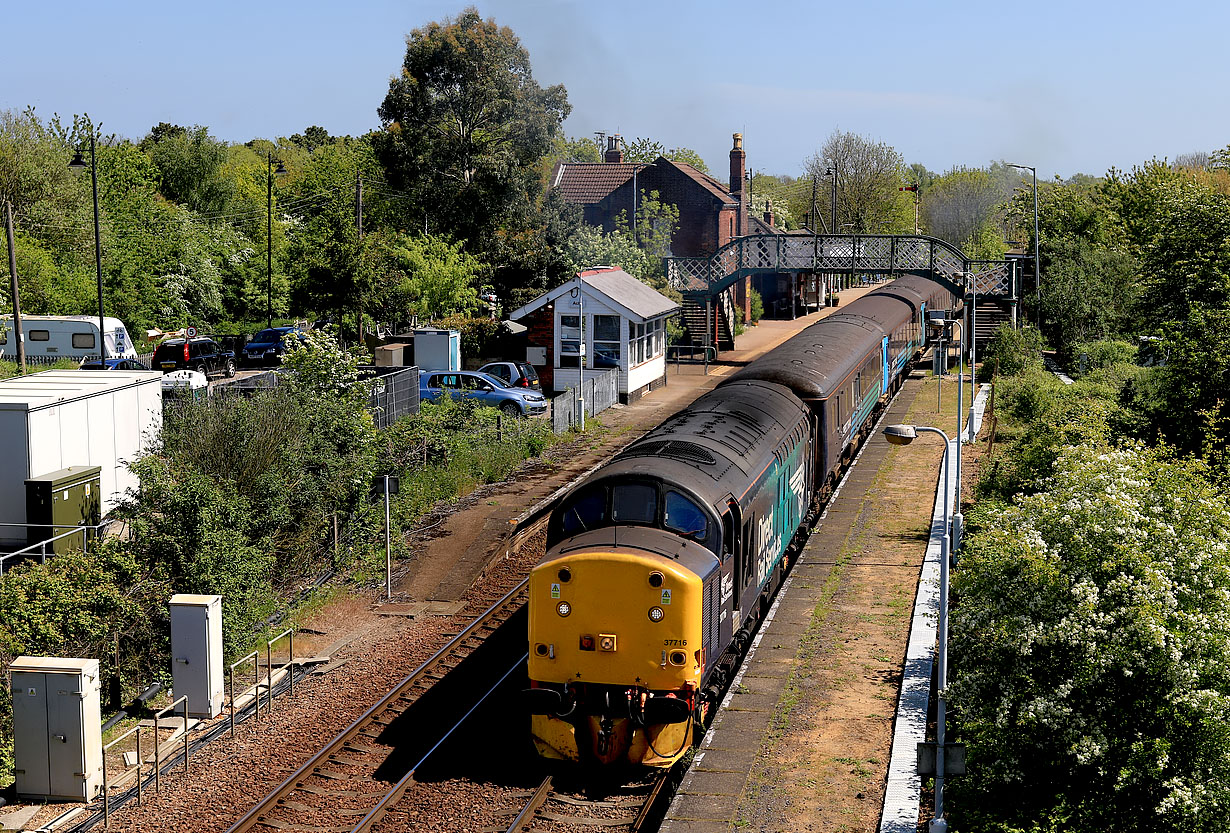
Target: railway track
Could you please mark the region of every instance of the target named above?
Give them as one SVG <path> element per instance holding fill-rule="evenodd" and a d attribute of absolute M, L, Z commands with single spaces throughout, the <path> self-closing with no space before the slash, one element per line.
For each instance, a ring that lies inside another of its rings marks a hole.
<path fill-rule="evenodd" d="M 523 580 L 372 706 L 228 829 L 227 833 L 247 833 L 251 831 L 299 831 L 323 833 L 363 833 L 372 829 L 412 786 L 416 763 L 389 790 L 382 769 L 396 750 L 398 741 L 385 734 L 393 723 L 434 686 L 477 649 L 504 623 L 525 604 L 527 581 Z M 427 754 L 439 747 L 457 726 L 447 730 Z M 505 678 L 524 662 L 521 658 L 504 674 Z M 476 702 L 466 716 L 478 707 Z"/>
<path fill-rule="evenodd" d="M 654 816 L 654 812 L 670 780 L 673 769 L 661 773 L 642 791 L 615 799 L 595 800 L 581 799 L 554 790 L 552 776 L 546 777 L 535 791 L 529 794 L 521 807 L 509 810 L 506 814 L 514 816 L 507 827 L 490 828 L 488 833 L 524 833 L 549 827 L 552 831 L 574 827 L 578 829 L 597 828 L 612 831 L 621 829 L 636 833 L 644 833 Z"/>

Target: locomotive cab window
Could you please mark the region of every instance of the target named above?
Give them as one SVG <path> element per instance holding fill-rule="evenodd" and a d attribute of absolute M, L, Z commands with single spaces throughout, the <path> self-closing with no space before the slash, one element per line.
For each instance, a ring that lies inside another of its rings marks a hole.
<path fill-rule="evenodd" d="M 657 515 L 658 489 L 653 483 L 618 483 L 612 490 L 612 521 L 616 523 L 646 524 L 651 525 L 655 523 Z"/>
<path fill-rule="evenodd" d="M 663 525 L 665 529 L 701 543 L 708 545 L 709 531 L 709 523 L 705 512 L 688 497 L 676 491 L 667 491 L 665 498 Z"/>
<path fill-rule="evenodd" d="M 568 501 L 560 515 L 560 530 L 562 537 L 568 537 L 606 525 L 606 490 L 601 487 L 594 487 L 583 491 Z"/>

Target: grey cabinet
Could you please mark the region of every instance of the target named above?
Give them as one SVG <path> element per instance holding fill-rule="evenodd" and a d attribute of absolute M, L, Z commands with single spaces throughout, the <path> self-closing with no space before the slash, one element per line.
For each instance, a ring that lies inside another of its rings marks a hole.
<path fill-rule="evenodd" d="M 100 686 L 98 661 L 94 659 L 19 657 L 10 666 L 13 709 L 16 789 L 19 796 L 40 799 L 92 800 L 102 785 L 102 747 L 100 723 Z"/>

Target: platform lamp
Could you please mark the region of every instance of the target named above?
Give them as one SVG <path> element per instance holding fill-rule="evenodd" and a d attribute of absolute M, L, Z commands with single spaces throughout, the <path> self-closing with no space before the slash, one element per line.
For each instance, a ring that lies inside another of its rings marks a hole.
<path fill-rule="evenodd" d="M 271 150 L 267 155 L 267 290 L 267 305 L 268 327 L 273 329 L 271 296 L 272 286 L 272 186 L 275 175 L 283 175 L 288 173 L 282 161 L 278 159 L 276 171 L 273 166 L 274 162 Z"/>
<path fill-rule="evenodd" d="M 100 355 L 104 365 L 107 357 L 105 338 L 106 332 L 103 299 L 103 282 L 101 264 L 100 220 L 98 194 L 96 160 L 96 142 L 92 124 L 89 137 L 90 157 L 89 165 L 91 176 L 93 203 L 94 235 L 98 301 L 99 337 Z M 87 166 L 81 151 L 76 151 L 68 166 L 79 171 Z"/>
<path fill-rule="evenodd" d="M 888 425 L 883 431 L 885 438 L 893 445 L 909 445 L 917 436 L 917 432 L 935 433 L 943 438 L 945 444 L 944 459 L 944 528 L 941 540 L 939 607 L 937 627 L 937 686 L 935 794 L 934 815 L 928 826 L 929 833 L 944 833 L 947 829 L 947 823 L 943 816 L 944 758 L 946 703 L 949 567 L 950 534 L 951 526 L 950 454 L 953 444 L 947 435 L 938 428 L 905 424 Z"/>
<path fill-rule="evenodd" d="M 1037 188 L 1036 167 L 1011 163 L 1004 163 L 1009 167 L 1030 170 L 1032 175 L 1033 206 L 1034 224 L 1034 254 L 1037 310 L 1036 316 L 1037 324 L 1041 325 L 1041 267 L 1039 255 L 1038 193 Z"/>

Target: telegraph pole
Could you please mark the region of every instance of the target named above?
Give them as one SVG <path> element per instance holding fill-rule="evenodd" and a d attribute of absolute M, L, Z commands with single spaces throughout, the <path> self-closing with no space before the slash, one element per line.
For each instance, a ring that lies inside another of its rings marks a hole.
<path fill-rule="evenodd" d="M 363 195 L 361 173 L 356 168 L 356 221 L 358 248 L 357 254 L 358 258 L 355 268 L 355 278 L 357 301 L 357 337 L 360 348 L 364 346 L 362 333 L 363 319 L 363 301 L 360 283 L 360 271 L 362 267 L 363 212 Z"/>
<path fill-rule="evenodd" d="M 21 321 L 15 252 L 15 247 L 11 203 L 6 201 L 5 206 L 5 225 L 9 259 L 11 293 L 13 305 L 13 319 L 17 358 L 23 375 L 27 372 L 26 359 Z"/>

